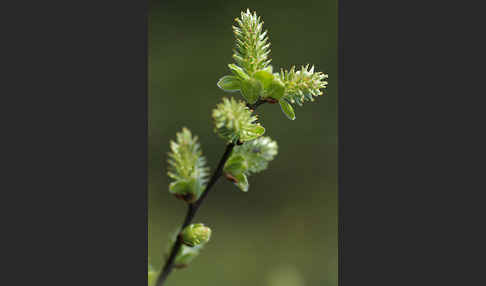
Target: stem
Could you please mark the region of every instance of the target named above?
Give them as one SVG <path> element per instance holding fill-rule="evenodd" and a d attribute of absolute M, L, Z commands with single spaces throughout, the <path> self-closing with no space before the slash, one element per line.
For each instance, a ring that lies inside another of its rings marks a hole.
<path fill-rule="evenodd" d="M 217 181 L 223 174 L 223 169 L 226 162 L 229 158 L 235 146 L 235 143 L 229 143 L 226 147 L 225 151 L 218 164 L 217 168 L 211 177 L 205 189 L 199 199 L 195 202 L 188 205 L 188 209 L 183 223 L 179 231 L 179 232 L 189 225 L 190 225 L 197 211 L 206 197 L 209 193 L 211 189 Z M 160 274 L 157 279 L 156 286 L 162 286 L 174 267 L 174 262 L 177 255 L 182 245 L 182 241 L 178 235 L 174 244 L 171 250 L 169 257 L 166 262 Z M 267 102 L 272 103 L 267 100 L 259 100 L 252 105 L 248 104 L 246 106 L 254 111 L 252 112 L 256 111 L 257 107 Z"/>
<path fill-rule="evenodd" d="M 258 108 L 257 107 L 265 103 L 269 103 L 273 104 L 278 103 L 278 101 L 272 98 L 266 98 L 264 99 L 259 99 L 253 104 L 247 104 L 246 106 L 250 109 L 254 111 Z"/>
<path fill-rule="evenodd" d="M 180 230 L 181 231 L 191 223 L 197 211 L 213 186 L 222 175 L 224 166 L 226 162 L 229 158 L 235 145 L 234 143 L 231 143 L 226 146 L 226 149 L 220 161 L 216 170 L 213 174 L 208 184 L 202 194 L 200 198 L 195 202 L 188 205 L 188 210 L 185 218 Z M 158 286 L 162 286 L 164 282 L 173 269 L 175 259 L 182 245 L 182 241 L 180 239 L 178 235 L 176 241 L 172 248 L 168 259 L 161 273 L 158 278 L 156 285 Z"/>

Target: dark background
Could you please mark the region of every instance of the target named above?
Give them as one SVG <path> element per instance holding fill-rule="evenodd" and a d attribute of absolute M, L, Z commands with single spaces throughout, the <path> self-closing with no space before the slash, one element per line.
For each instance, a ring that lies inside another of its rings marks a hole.
<path fill-rule="evenodd" d="M 213 171 L 224 150 L 224 142 L 214 134 L 211 111 L 223 96 L 241 98 L 239 94 L 224 93 L 216 85 L 218 78 L 230 73 L 227 64 L 232 63 L 232 51 L 234 39 L 231 27 L 241 11 L 249 8 L 262 17 L 272 45 L 271 57 L 274 69 L 289 68 L 293 65 L 315 64 L 317 70 L 329 73 L 328 95 L 317 98 L 316 102 L 296 108 L 296 121 L 291 121 L 285 118 L 278 105 L 263 105 L 257 111 L 268 135 L 279 142 L 279 154 L 265 172 L 250 177 L 250 189 L 248 193 L 239 192 L 231 183 L 223 180 L 219 181 L 195 218 L 195 222 L 202 222 L 213 228 L 212 240 L 188 269 L 174 272 L 169 278 L 171 285 L 221 285 L 318 286 L 337 285 L 338 267 L 337 132 L 337 66 L 338 62 L 337 31 L 337 1 L 205 1 L 176 1 L 161 3 L 153 0 L 149 7 L 149 45 L 148 60 L 149 82 L 149 148 L 148 152 L 149 198 L 149 261 L 158 270 L 162 265 L 162 254 L 168 242 L 168 234 L 176 229 L 182 222 L 186 209 L 185 204 L 168 194 L 168 179 L 165 173 L 169 142 L 184 125 L 199 136 L 204 153 Z"/>

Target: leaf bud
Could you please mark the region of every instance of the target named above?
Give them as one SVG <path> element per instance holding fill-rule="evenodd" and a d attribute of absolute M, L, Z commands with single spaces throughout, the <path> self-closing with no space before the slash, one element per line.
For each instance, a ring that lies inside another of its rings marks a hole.
<path fill-rule="evenodd" d="M 203 224 L 202 223 L 198 223 L 196 224 L 192 224 L 188 226 L 181 232 L 180 237 L 185 245 L 192 247 L 203 244 L 207 243 L 209 241 L 211 234 L 211 229 L 207 227 Z"/>

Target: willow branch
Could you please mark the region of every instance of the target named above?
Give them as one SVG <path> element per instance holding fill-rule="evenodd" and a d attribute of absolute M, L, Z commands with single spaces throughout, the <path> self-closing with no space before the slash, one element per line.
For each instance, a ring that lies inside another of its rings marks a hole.
<path fill-rule="evenodd" d="M 235 143 L 229 143 L 226 147 L 225 151 L 222 156 L 215 171 L 212 175 L 205 189 L 198 200 L 196 202 L 188 204 L 188 209 L 183 224 L 179 230 L 179 234 L 186 226 L 190 225 L 197 212 L 197 211 L 207 196 L 214 185 L 223 174 L 223 170 L 225 165 L 231 154 L 235 146 Z M 172 248 L 169 256 L 157 280 L 156 285 L 158 286 L 162 286 L 173 269 L 176 256 L 180 249 L 182 245 L 182 241 L 178 235 L 174 244 Z M 253 105 L 247 104 L 248 108 L 254 111 L 262 104 L 267 103 L 273 103 L 270 101 L 265 99 L 263 100 L 259 100 L 255 103 Z"/>

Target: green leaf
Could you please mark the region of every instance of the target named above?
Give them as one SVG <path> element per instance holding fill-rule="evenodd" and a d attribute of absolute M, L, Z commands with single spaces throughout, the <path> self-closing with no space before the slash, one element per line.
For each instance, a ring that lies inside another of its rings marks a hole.
<path fill-rule="evenodd" d="M 273 74 L 265 70 L 260 70 L 254 74 L 254 78 L 258 80 L 262 83 L 264 89 L 268 89 L 268 88 L 272 83 L 274 81 L 274 77 Z"/>
<path fill-rule="evenodd" d="M 225 165 L 224 169 L 227 178 L 231 181 L 240 189 L 245 192 L 249 190 L 249 185 L 247 176 L 251 174 L 260 172 L 266 169 L 270 161 L 274 159 L 278 152 L 278 147 L 276 142 L 267 137 L 260 137 L 256 139 L 235 147 L 232 154 Z"/>
<path fill-rule="evenodd" d="M 227 173 L 231 174 L 232 176 L 236 176 L 247 171 L 248 167 L 248 165 L 243 155 L 237 155 L 235 156 L 231 156 L 226 163 L 224 167 L 224 171 Z"/>
<path fill-rule="evenodd" d="M 192 261 L 194 259 L 200 254 L 200 251 L 202 247 L 203 246 L 199 245 L 194 247 L 190 247 L 185 245 L 182 245 L 175 259 L 175 266 L 179 268 L 185 267 L 189 265 Z"/>
<path fill-rule="evenodd" d="M 256 72 L 254 76 L 257 80 L 261 82 L 264 90 L 262 97 L 265 98 L 272 98 L 278 100 L 284 95 L 285 90 L 285 86 L 283 82 L 279 79 L 279 75 L 275 73 L 275 75 L 270 72 L 266 70 L 263 70 Z"/>
<path fill-rule="evenodd" d="M 274 98 L 272 99 L 280 100 L 284 95 L 285 91 L 285 87 L 284 83 L 279 79 L 280 78 L 274 77 L 273 81 L 271 82 L 266 91 L 265 97 Z"/>
<path fill-rule="evenodd" d="M 241 84 L 241 90 L 242 96 L 249 102 L 247 103 L 253 104 L 259 99 L 263 92 L 263 87 L 261 82 L 257 80 L 253 79 L 250 78 L 250 79 L 242 81 Z"/>
<path fill-rule="evenodd" d="M 238 66 L 234 64 L 229 64 L 228 66 L 231 70 L 238 78 L 242 80 L 246 80 L 250 79 L 249 75 L 247 74 L 246 73 L 243 69 Z"/>
<path fill-rule="evenodd" d="M 278 101 L 280 105 L 282 110 L 287 117 L 288 118 L 291 120 L 295 120 L 295 114 L 292 106 L 284 99 Z"/>
<path fill-rule="evenodd" d="M 240 90 L 240 80 L 235 76 L 224 76 L 217 82 L 218 87 L 225 91 L 230 92 L 235 92 Z"/>
<path fill-rule="evenodd" d="M 250 125 L 252 126 L 248 126 L 246 130 L 244 131 L 240 137 L 240 140 L 243 141 L 248 141 L 253 140 L 261 136 L 265 133 L 265 129 L 263 126 L 257 125 Z"/>
<path fill-rule="evenodd" d="M 188 181 L 182 180 L 181 181 L 177 181 L 170 183 L 169 188 L 170 193 L 175 194 L 184 195 L 191 192 L 192 190 L 191 185 Z"/>
<path fill-rule="evenodd" d="M 248 191 L 248 182 L 247 178 L 245 174 L 248 170 L 248 163 L 243 155 L 232 155 L 225 165 L 224 170 L 225 172 L 233 177 L 235 181 L 231 179 L 235 185 L 243 191 L 246 192 Z"/>
<path fill-rule="evenodd" d="M 244 192 L 247 192 L 249 188 L 249 185 L 247 177 L 245 174 L 242 174 L 235 176 L 235 178 L 237 181 L 238 182 L 234 184 Z"/>

